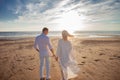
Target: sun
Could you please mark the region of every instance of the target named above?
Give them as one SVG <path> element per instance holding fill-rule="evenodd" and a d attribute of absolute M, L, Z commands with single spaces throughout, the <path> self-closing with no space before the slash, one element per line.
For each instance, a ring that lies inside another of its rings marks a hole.
<path fill-rule="evenodd" d="M 73 11 L 68 11 L 70 12 L 66 12 L 60 15 L 60 19 L 56 21 L 59 23 L 59 27 L 62 29 L 64 29 L 71 33 L 72 33 L 78 30 L 82 30 L 82 29 L 84 26 L 82 20 L 83 19 L 85 19 L 85 16 L 81 15 L 83 16 L 79 16 L 79 14 L 77 12 Z"/>

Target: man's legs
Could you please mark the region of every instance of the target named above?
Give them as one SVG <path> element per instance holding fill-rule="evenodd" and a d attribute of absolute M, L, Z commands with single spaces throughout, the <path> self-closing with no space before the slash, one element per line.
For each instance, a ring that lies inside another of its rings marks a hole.
<path fill-rule="evenodd" d="M 45 57 L 46 65 L 46 79 L 49 79 L 50 77 L 50 59 L 49 58 L 51 57 L 47 56 Z"/>
<path fill-rule="evenodd" d="M 44 64 L 44 56 L 40 56 L 40 78 L 43 78 L 43 74 Z"/>

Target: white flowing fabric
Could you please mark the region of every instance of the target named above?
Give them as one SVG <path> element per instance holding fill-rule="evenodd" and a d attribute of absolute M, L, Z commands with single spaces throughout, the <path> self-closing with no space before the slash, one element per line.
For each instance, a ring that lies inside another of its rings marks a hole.
<path fill-rule="evenodd" d="M 77 62 L 74 60 L 72 54 L 73 56 L 72 50 L 72 46 L 70 41 L 65 41 L 62 39 L 60 39 L 58 43 L 57 52 L 57 56 L 59 57 L 59 61 L 63 74 L 65 80 L 69 80 L 68 79 L 76 77 L 78 72 L 79 72 L 79 69 L 77 65 Z"/>

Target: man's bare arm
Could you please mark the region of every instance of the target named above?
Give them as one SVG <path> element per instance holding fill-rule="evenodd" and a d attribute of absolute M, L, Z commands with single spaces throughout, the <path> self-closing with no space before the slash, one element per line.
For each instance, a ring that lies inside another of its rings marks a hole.
<path fill-rule="evenodd" d="M 53 49 L 50 49 L 51 53 L 52 51 L 53 56 L 55 56 L 54 51 Z"/>
<path fill-rule="evenodd" d="M 53 49 L 50 49 L 51 53 L 52 52 L 54 58 L 55 56 L 55 60 L 58 61 L 58 58 L 55 54 Z"/>

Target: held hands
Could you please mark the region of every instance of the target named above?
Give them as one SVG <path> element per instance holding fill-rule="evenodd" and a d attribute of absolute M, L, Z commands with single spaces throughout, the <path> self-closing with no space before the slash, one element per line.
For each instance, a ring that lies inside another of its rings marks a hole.
<path fill-rule="evenodd" d="M 52 48 L 51 51 L 53 53 L 53 57 L 55 57 L 55 60 L 58 61 L 58 57 L 54 54 L 54 50 Z"/>
<path fill-rule="evenodd" d="M 54 55 L 52 56 L 55 57 L 55 60 L 58 61 L 58 57 Z"/>

